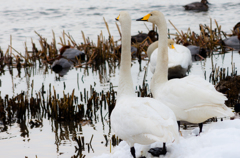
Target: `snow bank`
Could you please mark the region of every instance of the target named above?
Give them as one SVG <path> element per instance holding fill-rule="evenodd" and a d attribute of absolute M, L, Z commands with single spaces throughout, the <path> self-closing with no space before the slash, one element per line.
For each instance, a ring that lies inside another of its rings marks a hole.
<path fill-rule="evenodd" d="M 184 136 L 180 138 L 180 142 L 178 143 L 167 144 L 167 148 L 168 152 L 165 156 L 159 156 L 162 158 L 204 158 L 202 157 L 211 158 L 236 158 L 240 156 L 240 119 L 234 120 L 227 120 L 219 122 L 212 122 L 214 123 L 204 125 L 204 132 L 199 136 L 195 136 L 195 134 L 191 134 L 196 132 L 197 128 L 193 129 L 190 133 L 186 134 L 185 132 Z M 108 154 L 103 154 L 93 158 L 132 158 L 130 152 L 130 148 L 126 142 L 122 141 L 118 146 L 114 148 L 112 153 Z M 135 144 L 136 151 L 136 155 L 138 158 L 141 154 L 141 152 L 145 153 L 147 157 L 152 157 L 147 153 L 149 146 L 145 146 L 137 144 Z M 159 143 L 154 143 L 150 145 L 150 147 L 162 146 L 162 142 L 157 142 Z"/>

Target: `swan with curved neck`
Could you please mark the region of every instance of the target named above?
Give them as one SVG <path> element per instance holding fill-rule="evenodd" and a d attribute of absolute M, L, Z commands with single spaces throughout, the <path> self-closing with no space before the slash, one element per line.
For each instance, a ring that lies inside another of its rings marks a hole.
<path fill-rule="evenodd" d="M 139 20 L 144 21 L 148 21 L 153 23 L 157 25 L 160 37 L 158 41 L 158 51 L 156 68 L 155 72 L 152 77 L 150 88 L 154 98 L 161 101 L 173 110 L 175 114 L 178 121 L 186 121 L 192 123 L 199 123 L 200 131 L 201 133 L 202 129 L 202 123 L 208 119 L 214 117 L 230 117 L 234 116 L 234 115 L 231 109 L 227 107 L 224 103 L 227 98 L 221 93 L 217 92 L 213 85 L 198 76 L 190 75 L 181 79 L 177 79 L 167 80 L 168 72 L 168 59 L 167 36 L 167 26 L 166 21 L 164 16 L 161 12 L 157 11 L 153 11 Z"/>
<path fill-rule="evenodd" d="M 172 39 L 168 39 L 168 79 L 179 78 L 185 77 L 187 72 L 189 71 L 192 65 L 192 59 L 190 50 L 188 48 L 181 45 L 175 44 L 173 40 Z M 156 41 L 149 46 L 147 50 L 147 53 L 150 60 L 150 69 L 153 74 L 154 74 L 157 61 L 158 49 L 158 41 Z"/>
<path fill-rule="evenodd" d="M 131 148 L 130 151 L 133 157 L 136 158 L 135 150 L 134 145 L 136 143 L 146 145 L 156 142 L 163 142 L 163 148 L 160 154 L 166 154 L 166 149 L 165 142 L 171 142 L 175 139 L 178 142 L 178 127 L 176 122 L 176 118 L 172 110 L 161 102 L 156 100 L 152 98 L 140 98 L 135 96 L 131 74 L 131 54 L 130 50 L 131 46 L 131 36 L 130 32 L 131 26 L 131 20 L 130 16 L 127 11 L 122 11 L 116 20 L 120 21 L 122 32 L 122 47 L 119 80 L 118 88 L 117 93 L 117 99 L 116 104 L 111 114 L 111 126 L 113 130 L 119 137 L 127 142 Z"/>

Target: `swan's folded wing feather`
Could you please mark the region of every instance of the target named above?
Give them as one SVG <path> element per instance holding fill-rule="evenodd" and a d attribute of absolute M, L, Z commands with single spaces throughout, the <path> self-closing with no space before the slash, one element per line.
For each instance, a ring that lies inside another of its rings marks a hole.
<path fill-rule="evenodd" d="M 122 110 L 117 110 L 122 113 L 118 115 L 120 116 L 118 119 L 119 126 L 117 128 L 122 128 L 120 129 L 115 129 L 113 130 L 120 131 L 124 132 L 121 134 L 127 134 L 133 136 L 141 134 L 149 135 L 147 136 L 153 135 L 159 138 L 158 142 L 159 141 L 165 139 L 169 141 L 171 141 L 173 137 L 178 137 L 177 125 L 175 116 L 173 112 L 166 106 L 162 106 L 162 103 L 158 101 L 151 98 L 139 98 L 135 99 L 127 100 L 126 99 L 119 102 L 121 105 L 117 107 Z M 126 106 L 123 105 L 128 105 Z"/>
<path fill-rule="evenodd" d="M 187 77 L 180 79 L 174 79 L 169 81 L 158 89 L 157 94 L 158 99 L 159 99 L 165 102 L 169 102 L 175 105 L 179 105 L 182 109 L 187 110 L 191 108 L 197 107 L 208 104 L 209 105 L 213 104 L 220 105 L 224 107 L 224 103 L 227 98 L 221 93 L 217 92 L 212 84 L 209 83 L 202 78 L 201 78 L 197 76 L 187 76 Z"/>

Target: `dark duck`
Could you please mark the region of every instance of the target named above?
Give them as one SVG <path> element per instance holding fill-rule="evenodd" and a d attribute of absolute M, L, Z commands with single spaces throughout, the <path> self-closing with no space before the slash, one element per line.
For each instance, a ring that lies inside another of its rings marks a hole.
<path fill-rule="evenodd" d="M 186 10 L 202 11 L 208 11 L 208 7 L 209 9 L 208 4 L 209 4 L 207 0 L 201 0 L 201 2 L 194 2 L 183 6 L 185 9 Z"/>
<path fill-rule="evenodd" d="M 57 73 L 62 71 L 64 69 L 68 69 L 75 63 L 79 60 L 85 60 L 85 56 L 84 52 L 78 50 L 70 47 L 71 46 L 63 46 L 60 50 L 60 55 L 57 57 L 53 59 L 48 60 L 49 63 L 53 62 L 51 66 L 51 69 L 55 72 Z"/>
<path fill-rule="evenodd" d="M 238 35 L 232 36 L 223 40 L 222 43 L 226 48 L 230 48 L 231 49 L 232 48 L 234 50 L 240 51 L 240 33 L 236 34 Z"/>

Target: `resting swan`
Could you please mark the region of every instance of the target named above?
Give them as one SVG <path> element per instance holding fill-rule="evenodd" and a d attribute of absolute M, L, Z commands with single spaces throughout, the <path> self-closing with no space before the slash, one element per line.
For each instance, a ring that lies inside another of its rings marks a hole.
<path fill-rule="evenodd" d="M 160 37 L 167 37 L 165 38 L 159 38 L 158 43 L 158 48 L 157 63 L 155 72 L 152 77 L 150 88 L 154 98 L 161 101 L 165 104 L 169 106 L 174 112 L 178 121 L 186 121 L 192 123 L 199 123 L 200 127 L 200 132 L 202 132 L 202 123 L 208 119 L 214 117 L 223 117 L 227 116 L 232 117 L 234 115 L 231 109 L 227 107 L 224 103 L 227 98 L 223 94 L 216 91 L 213 85 L 206 81 L 200 77 L 191 75 L 180 79 L 167 80 L 168 72 L 168 59 L 167 36 L 167 26 L 166 21 L 164 16 L 161 12 L 157 11 L 153 11 L 139 20 L 144 21 L 148 21 L 153 23 L 157 25 Z"/>
<path fill-rule="evenodd" d="M 152 98 L 140 98 L 135 96 L 135 92 L 131 75 L 131 54 L 130 50 L 131 46 L 131 18 L 128 12 L 122 10 L 116 20 L 120 21 L 122 32 L 122 47 L 120 68 L 120 72 L 118 88 L 117 93 L 117 99 L 116 104 L 111 114 L 111 126 L 114 131 L 119 137 L 127 142 L 131 148 L 130 150 L 133 157 L 136 158 L 134 146 L 135 143 L 146 145 L 156 142 L 164 142 L 163 152 L 167 153 L 166 152 L 165 142 L 171 142 L 175 139 L 177 142 L 179 137 L 178 132 L 178 127 L 176 122 L 176 118 L 172 110 L 161 102 L 156 100 Z"/>
<path fill-rule="evenodd" d="M 169 39 L 168 40 L 168 79 L 177 78 L 181 78 L 186 76 L 186 72 L 188 72 L 192 65 L 192 59 L 190 50 L 186 47 L 181 45 L 175 44 L 173 40 Z M 158 47 L 158 41 L 156 41 L 149 46 L 147 50 L 147 53 L 150 60 L 150 69 L 153 74 L 154 74 L 157 61 Z"/>

